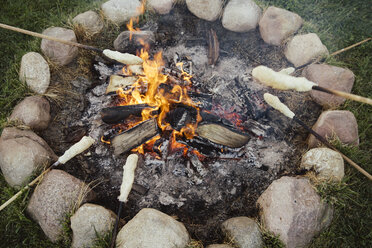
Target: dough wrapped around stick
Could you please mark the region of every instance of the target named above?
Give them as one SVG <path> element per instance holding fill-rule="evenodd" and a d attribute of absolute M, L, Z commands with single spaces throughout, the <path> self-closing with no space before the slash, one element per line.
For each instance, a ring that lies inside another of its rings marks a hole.
<path fill-rule="evenodd" d="M 95 142 L 94 139 L 88 136 L 84 136 L 80 141 L 72 146 L 60 157 L 59 158 L 57 162 L 61 164 L 64 164 L 72 158 L 81 153 L 87 149 Z"/>
<path fill-rule="evenodd" d="M 126 163 L 123 167 L 124 171 L 123 172 L 123 176 L 122 183 L 120 189 L 120 194 L 118 198 L 119 201 L 124 203 L 128 201 L 128 196 L 131 190 L 133 182 L 134 182 L 134 175 L 138 160 L 138 155 L 136 154 L 132 154 L 130 155 L 129 155 L 126 161 Z"/>
<path fill-rule="evenodd" d="M 278 97 L 268 93 L 265 93 L 264 95 L 264 99 L 270 106 L 279 111 L 286 116 L 292 119 L 295 115 L 289 108 L 280 101 Z"/>
<path fill-rule="evenodd" d="M 296 77 L 288 75 L 294 71 L 289 68 L 284 69 L 279 72 L 275 72 L 275 71 L 265 66 L 261 65 L 253 69 L 252 72 L 253 77 L 260 81 L 262 83 L 273 88 L 281 90 L 295 90 L 300 92 L 304 92 L 312 90 L 312 87 L 318 85 L 311 81 L 310 81 L 303 77 Z"/>
<path fill-rule="evenodd" d="M 117 61 L 124 64 L 129 65 L 135 65 L 142 64 L 143 62 L 143 60 L 139 57 L 132 54 L 126 53 L 122 53 L 117 51 L 113 51 L 108 49 L 103 50 L 103 54 L 109 58 Z"/>

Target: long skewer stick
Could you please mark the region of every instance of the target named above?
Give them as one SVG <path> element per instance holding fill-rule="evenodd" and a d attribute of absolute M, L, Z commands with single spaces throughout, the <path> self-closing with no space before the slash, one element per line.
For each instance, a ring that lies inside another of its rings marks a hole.
<path fill-rule="evenodd" d="M 336 51 L 329 55 L 330 57 L 333 56 L 334 56 L 349 50 L 353 48 L 371 40 L 372 39 L 371 37 L 366 39 L 349 46 Z M 311 64 L 318 63 L 320 62 L 321 63 L 325 61 L 327 59 L 323 57 L 324 58 L 319 58 L 314 61 L 311 61 L 303 65 L 296 67 L 295 70 L 298 70 L 303 68 Z"/>
<path fill-rule="evenodd" d="M 56 167 L 61 164 L 64 164 L 72 158 L 89 148 L 94 142 L 94 141 L 91 137 L 87 136 L 85 136 L 77 143 L 72 146 L 53 164 L 36 178 L 13 196 L 10 199 L 0 206 L 0 211 L 2 210 L 10 204 L 15 200 L 25 191 L 31 187 L 44 177 L 44 175 L 49 172 L 52 168 Z"/>
<path fill-rule="evenodd" d="M 281 102 L 280 102 L 279 98 L 268 93 L 265 93 L 264 96 L 265 101 L 272 107 L 280 112 L 289 118 L 294 120 L 295 121 L 307 130 L 325 145 L 331 149 L 337 152 L 351 165 L 364 175 L 370 180 L 372 181 L 372 176 L 366 171 L 337 149 L 333 146 L 323 137 L 309 127 L 299 119 L 298 119 L 292 111 L 285 105 Z"/>
<path fill-rule="evenodd" d="M 331 94 L 342 97 L 348 99 L 372 105 L 372 99 L 349 93 L 344 92 L 327 88 L 326 88 L 319 86 L 313 86 L 312 89 L 315 90 Z"/>
<path fill-rule="evenodd" d="M 114 248 L 116 240 L 117 234 L 118 224 L 120 219 L 120 215 L 122 210 L 123 204 L 127 202 L 130 191 L 131 191 L 134 180 L 134 175 L 138 160 L 138 155 L 136 154 L 133 154 L 129 155 L 124 166 L 123 167 L 123 174 L 122 183 L 120 189 L 120 194 L 118 198 L 119 202 L 120 202 L 113 232 L 112 237 L 110 248 Z"/>
<path fill-rule="evenodd" d="M 280 90 L 295 90 L 300 92 L 304 92 L 312 90 L 316 90 L 343 97 L 344 98 L 368 104 L 372 105 L 372 99 L 349 93 L 344 92 L 322 87 L 311 81 L 310 81 L 303 77 L 295 77 L 288 74 L 291 70 L 284 70 L 277 72 L 265 66 L 261 65 L 253 69 L 252 72 L 253 77 L 261 82 L 266 85 Z"/>
<path fill-rule="evenodd" d="M 10 30 L 21 33 L 36 37 L 62 43 L 68 45 L 74 46 L 85 49 L 95 51 L 101 53 L 104 51 L 100 49 L 92 46 L 86 45 L 61 39 L 54 37 L 49 36 L 34 32 L 19 28 L 4 24 L 0 23 L 0 27 L 4 29 Z"/>

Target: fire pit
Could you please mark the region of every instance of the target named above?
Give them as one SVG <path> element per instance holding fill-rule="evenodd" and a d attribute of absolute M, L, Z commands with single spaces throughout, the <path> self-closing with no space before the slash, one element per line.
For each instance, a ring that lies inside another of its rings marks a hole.
<path fill-rule="evenodd" d="M 229 32 L 218 22 L 206 22 L 193 15 L 183 6 L 174 9 L 171 14 L 158 17 L 156 22 L 148 22 L 145 28 L 135 32 L 127 52 L 138 55 L 144 61 L 136 65 L 125 65 L 97 55 L 91 69 L 95 76 L 92 82 L 82 78 L 75 80 L 71 88 L 81 96 L 69 95 L 62 105 L 52 104 L 53 120 L 43 135 L 57 154 L 84 135 L 88 135 L 102 142 L 96 143 L 89 156 L 79 156 L 74 162 L 62 168 L 76 177 L 89 181 L 98 180 L 102 183 L 95 188 L 98 196 L 97 203 L 113 210 L 117 208 L 117 199 L 122 176 L 122 167 L 129 153 L 141 153 L 132 192 L 124 209 L 126 218 L 130 218 L 141 209 L 147 207 L 156 208 L 170 215 L 176 215 L 186 226 L 193 237 L 210 242 L 218 240 L 220 236 L 215 226 L 232 216 L 257 216 L 256 200 L 273 180 L 283 175 L 297 174 L 297 164 L 305 147 L 306 132 L 302 128 L 291 123 L 278 113 L 268 111 L 262 99 L 263 92 L 273 91 L 289 104 L 292 110 L 310 125 L 320 113 L 320 107 L 304 95 L 293 92 L 277 92 L 255 82 L 250 74 L 252 68 L 262 64 L 278 70 L 289 66 L 280 48 L 265 44 L 257 30 L 246 33 Z M 154 33 L 155 41 L 144 46 L 138 43 L 135 34 L 142 31 Z"/>

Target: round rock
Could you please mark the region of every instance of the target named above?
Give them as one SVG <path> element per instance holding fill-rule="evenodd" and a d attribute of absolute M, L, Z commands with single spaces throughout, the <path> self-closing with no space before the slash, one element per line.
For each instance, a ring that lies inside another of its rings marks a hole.
<path fill-rule="evenodd" d="M 265 228 L 277 235 L 288 248 L 304 247 L 310 242 L 313 237 L 330 224 L 332 217 L 332 209 L 326 203 L 322 202 L 319 196 L 315 191 L 309 180 L 304 178 L 282 177 L 271 184 L 259 198 L 257 202 L 259 206 L 261 220 Z"/>
<path fill-rule="evenodd" d="M 100 17 L 96 12 L 92 11 L 87 11 L 78 15 L 72 20 L 73 24 L 82 26 L 88 33 L 93 34 L 101 32 L 104 26 L 103 20 Z"/>
<path fill-rule="evenodd" d="M 262 12 L 261 8 L 252 0 L 230 0 L 226 6 L 222 18 L 222 23 L 223 27 L 231 31 L 238 32 L 246 32 L 250 30 L 255 29 L 260 19 Z"/>
<path fill-rule="evenodd" d="M 53 62 L 61 66 L 66 65 L 73 61 L 77 57 L 78 53 L 78 48 L 73 46 L 67 45 L 62 43 L 44 39 L 42 39 L 41 44 L 41 49 L 44 55 L 45 55 Z M 77 42 L 77 40 L 74 31 L 72 30 L 59 27 L 52 27 L 44 30 L 42 34 L 64 40 L 73 42 Z"/>
<path fill-rule="evenodd" d="M 296 67 L 303 65 L 323 55 L 327 55 L 329 54 L 328 50 L 322 43 L 318 36 L 314 33 L 308 33 L 310 34 L 298 35 L 294 36 L 288 43 L 284 53 L 287 59 Z"/>
<path fill-rule="evenodd" d="M 356 119 L 353 113 L 349 111 L 341 110 L 336 110 L 332 111 L 326 111 L 322 113 L 319 117 L 317 121 L 312 128 L 316 132 L 326 139 L 330 139 L 337 138 L 344 144 L 357 145 L 359 144 L 358 127 Z M 313 148 L 322 144 L 311 134 L 308 140 L 308 144 L 309 148 Z"/>
<path fill-rule="evenodd" d="M 36 188 L 30 199 L 29 203 L 27 207 L 27 211 L 30 215 L 41 227 L 45 234 L 51 241 L 56 242 L 61 236 L 63 232 L 63 222 L 65 217 L 71 212 L 74 207 L 78 207 L 85 202 L 93 199 L 94 194 L 86 184 L 80 180 L 61 170 L 54 169 L 47 173 L 44 177 L 40 184 Z"/>
<path fill-rule="evenodd" d="M 162 14 L 168 14 L 172 8 L 174 1 L 175 0 L 148 0 L 148 2 L 147 3 L 149 8 L 155 10 L 157 13 Z"/>
<path fill-rule="evenodd" d="M 264 13 L 259 23 L 259 27 L 260 33 L 262 38 L 266 43 L 279 46 L 288 37 L 297 31 L 301 26 L 303 22 L 301 17 L 295 13 L 276 7 L 270 6 Z"/>
<path fill-rule="evenodd" d="M 301 168 L 308 170 L 314 169 L 317 174 L 317 178 L 322 180 L 326 180 L 341 181 L 344 176 L 344 162 L 342 157 L 339 153 L 328 148 L 314 148 L 305 153 L 302 158 L 301 163 Z"/>
<path fill-rule="evenodd" d="M 231 218 L 222 223 L 221 227 L 222 231 L 226 236 L 231 238 L 238 247 L 254 248 L 258 248 L 263 246 L 262 238 L 261 235 L 260 230 L 257 224 L 254 220 L 247 217 L 234 217 L 236 218 Z"/>
<path fill-rule="evenodd" d="M 184 225 L 171 217 L 155 209 L 146 208 L 143 209 L 121 229 L 117 236 L 117 248 L 137 247 L 146 248 L 185 248 L 190 239 L 189 235 Z"/>
<path fill-rule="evenodd" d="M 209 21 L 214 21 L 219 17 L 222 10 L 222 0 L 212 0 L 214 1 L 206 0 L 186 0 L 187 8 L 188 6 L 189 11 L 199 18 L 202 19 Z"/>
<path fill-rule="evenodd" d="M 30 182 L 31 177 L 35 172 L 56 159 L 56 156 L 44 140 L 33 132 L 29 130 L 20 130 L 16 128 L 4 128 L 0 141 L 0 167 L 5 179 L 10 186 L 18 188 Z"/>
<path fill-rule="evenodd" d="M 325 64 L 313 64 L 306 67 L 303 71 L 302 75 L 309 80 L 314 82 L 318 84 L 319 86 L 335 90 L 337 90 L 349 93 L 351 92 L 355 79 L 353 72 L 348 69 L 329 65 Z M 309 92 L 314 101 L 326 108 L 334 108 L 339 106 L 345 102 L 345 98 L 340 97 L 330 94 L 314 90 Z"/>
<path fill-rule="evenodd" d="M 26 125 L 35 130 L 42 130 L 47 128 L 51 118 L 50 113 L 50 105 L 48 101 L 44 97 L 40 96 L 30 96 L 21 101 L 14 109 L 10 117 L 10 120 L 18 120 L 22 122 Z"/>
<path fill-rule="evenodd" d="M 50 83 L 50 71 L 49 66 L 45 59 L 38 53 L 34 52 L 29 52 L 22 57 L 19 75 L 20 80 L 26 83 L 31 90 L 36 93 L 41 94 L 45 93 Z"/>
<path fill-rule="evenodd" d="M 109 233 L 113 228 L 115 221 L 116 216 L 112 211 L 108 210 L 101 206 L 93 204 L 86 203 L 77 210 L 75 214 L 71 218 L 71 227 L 73 234 L 72 247 L 77 248 L 92 247 L 97 240 L 98 236 L 102 237 Z"/>
<path fill-rule="evenodd" d="M 103 13 L 106 18 L 112 22 L 119 25 L 123 24 L 125 22 L 130 20 L 130 18 L 139 16 L 141 14 L 140 12 L 141 2 L 138 0 L 111 0 L 102 4 L 101 7 Z"/>

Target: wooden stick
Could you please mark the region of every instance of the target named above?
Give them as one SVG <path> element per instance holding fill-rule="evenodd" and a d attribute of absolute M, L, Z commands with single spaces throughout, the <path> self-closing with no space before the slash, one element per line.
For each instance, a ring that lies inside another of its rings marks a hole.
<path fill-rule="evenodd" d="M 295 90 L 300 92 L 304 92 L 312 90 L 316 90 L 343 97 L 344 98 L 372 105 L 372 99 L 367 98 L 349 93 L 331 89 L 322 87 L 311 81 L 303 77 L 295 77 L 281 72 L 277 72 L 265 66 L 261 65 L 253 69 L 252 72 L 253 77 L 268 86 L 281 90 Z"/>
<path fill-rule="evenodd" d="M 295 116 L 295 115 L 286 105 L 281 102 L 280 102 L 279 98 L 268 93 L 265 93 L 264 96 L 265 101 L 272 107 L 277 110 L 281 112 L 284 115 L 291 119 L 292 119 L 298 123 L 312 134 L 320 141 L 325 145 L 331 149 L 337 152 L 351 165 L 364 175 L 370 180 L 372 181 L 372 176 L 366 171 L 342 153 L 329 143 L 326 139 L 316 132 L 309 127 L 299 119 Z"/>
<path fill-rule="evenodd" d="M 15 200 L 24 192 L 35 184 L 47 173 L 51 170 L 53 166 L 57 166 L 59 163 L 57 164 L 55 163 L 47 169 L 41 174 L 31 182 L 19 191 L 7 201 L 3 204 L 0 207 L 0 211 L 1 211 L 5 208 L 11 203 Z"/>
<path fill-rule="evenodd" d="M 334 56 L 346 51 L 351 49 L 362 44 L 371 40 L 372 38 L 371 37 L 364 40 L 349 46 L 345 48 L 344 48 L 332 53 L 331 55 L 330 53 L 330 56 Z"/>
<path fill-rule="evenodd" d="M 54 37 L 49 36 L 34 32 L 19 28 L 4 24 L 0 23 L 0 27 L 5 29 L 10 30 L 21 33 L 36 37 L 62 43 L 68 45 L 74 46 L 85 49 L 95 51 L 101 53 L 104 51 L 100 49 L 92 46 L 85 45 L 78 43 L 65 40 Z"/>
<path fill-rule="evenodd" d="M 42 177 L 54 167 L 55 167 L 61 164 L 64 164 L 72 158 L 89 148 L 94 142 L 92 138 L 88 136 L 84 136 L 81 140 L 69 148 L 62 156 L 58 158 L 58 160 L 31 182 L 23 188 L 13 196 L 10 199 L 0 206 L 0 211 L 2 210 L 11 203 L 26 190 L 30 187 L 37 183 L 38 181 L 42 179 Z"/>
<path fill-rule="evenodd" d="M 361 167 L 345 155 L 339 151 L 339 150 L 330 144 L 326 139 L 309 127 L 299 119 L 295 116 L 292 119 L 298 123 L 313 135 L 320 141 L 329 148 L 337 152 L 351 165 L 364 175 L 370 180 L 372 181 L 372 176 L 366 171 Z"/>
<path fill-rule="evenodd" d="M 117 211 L 117 216 L 115 221 L 114 228 L 112 235 L 111 243 L 110 248 L 114 248 L 115 246 L 116 239 L 117 235 L 117 231 L 120 218 L 120 217 L 122 210 L 123 206 L 123 202 L 120 201 L 119 206 L 118 213 Z"/>
<path fill-rule="evenodd" d="M 364 103 L 372 105 L 372 99 L 353 94 L 331 89 L 322 87 L 320 86 L 313 86 L 312 89 L 331 94 L 335 95 L 348 99 Z"/>
<path fill-rule="evenodd" d="M 368 38 L 364 40 L 356 43 L 345 48 L 339 50 L 329 55 L 330 56 L 334 56 L 346 51 L 347 51 L 353 48 L 371 40 L 372 38 Z M 325 58 L 320 58 L 322 57 L 318 58 L 314 61 L 311 61 L 303 65 L 296 67 L 295 70 L 298 70 L 303 68 L 311 64 L 321 62 L 323 62 L 327 59 Z"/>

